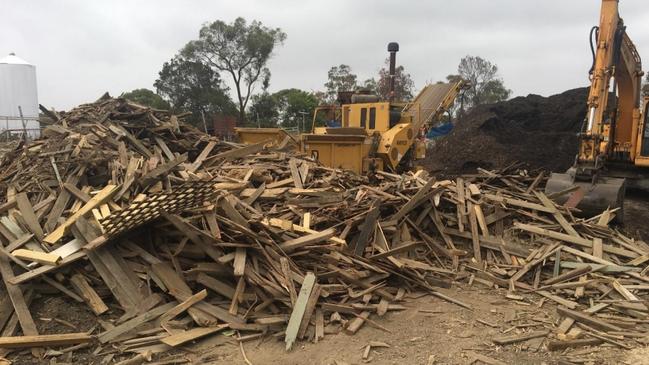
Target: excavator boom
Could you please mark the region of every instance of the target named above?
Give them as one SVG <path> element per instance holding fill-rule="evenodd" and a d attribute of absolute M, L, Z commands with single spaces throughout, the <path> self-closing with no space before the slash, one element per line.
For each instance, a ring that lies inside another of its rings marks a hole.
<path fill-rule="evenodd" d="M 635 167 L 640 144 L 638 136 L 641 120 L 641 83 L 643 74 L 639 55 L 633 43 L 627 34 L 625 25 L 618 12 L 619 0 L 602 0 L 601 13 L 599 26 L 591 29 L 591 49 L 593 53 L 593 64 L 590 74 L 591 85 L 587 102 L 588 110 L 584 126 L 580 134 L 578 153 L 573 166 L 564 174 L 553 173 L 546 186 L 546 192 L 555 195 L 576 185 L 581 189 L 584 196 L 578 208 L 586 215 L 599 212 L 607 208 L 622 208 L 626 185 L 624 178 L 612 173 L 610 168 L 614 165 L 628 170 Z M 622 220 L 622 214 L 618 213 L 618 221 Z M 615 97 L 610 96 L 611 90 L 615 93 Z"/>

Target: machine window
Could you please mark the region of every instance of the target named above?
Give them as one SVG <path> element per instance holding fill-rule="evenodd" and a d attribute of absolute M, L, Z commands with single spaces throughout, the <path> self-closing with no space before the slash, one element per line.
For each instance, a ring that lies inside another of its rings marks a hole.
<path fill-rule="evenodd" d="M 360 127 L 365 128 L 366 124 L 367 116 L 367 108 L 361 108 L 360 115 Z"/>
<path fill-rule="evenodd" d="M 369 129 L 375 129 L 376 113 L 376 109 L 377 108 L 374 107 L 370 108 L 369 117 Z"/>

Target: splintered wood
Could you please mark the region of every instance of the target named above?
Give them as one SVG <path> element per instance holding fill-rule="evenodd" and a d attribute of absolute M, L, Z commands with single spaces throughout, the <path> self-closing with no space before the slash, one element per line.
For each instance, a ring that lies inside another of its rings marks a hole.
<path fill-rule="evenodd" d="M 548 338 L 548 349 L 560 349 L 603 343 L 628 347 L 639 334 L 648 334 L 647 306 L 649 246 L 608 226 L 618 212 L 611 209 L 593 218 L 575 218 L 576 208 L 557 205 L 540 191 L 545 175 L 508 169 L 438 181 L 423 171 L 399 175 L 382 171 L 367 177 L 322 166 L 305 156 L 260 144 L 248 146 L 214 140 L 168 112 L 150 109 L 119 99 L 104 98 L 61 115 L 57 123 L 45 129 L 44 138 L 9 152 L 0 163 L 0 187 L 6 199 L 0 204 L 0 270 L 24 336 L 12 337 L 16 325 L 5 330 L 0 345 L 9 349 L 31 346 L 38 355 L 44 347 L 90 343 L 99 351 L 108 344 L 139 353 L 166 351 L 209 336 L 238 331 L 241 339 L 268 335 L 283 339 L 290 350 L 298 340 L 322 341 L 326 333 L 355 334 L 367 325 L 391 332 L 379 320 L 386 312 L 405 310 L 411 293 L 424 292 L 468 309 L 472 306 L 436 289 L 466 284 L 508 289 L 507 299 L 557 305 L 557 324 L 543 323 L 533 331 L 499 336 L 493 342 L 502 346 Z M 102 320 L 102 328 L 92 333 L 39 334 L 29 311 L 30 286 L 37 282 L 85 305 Z"/>

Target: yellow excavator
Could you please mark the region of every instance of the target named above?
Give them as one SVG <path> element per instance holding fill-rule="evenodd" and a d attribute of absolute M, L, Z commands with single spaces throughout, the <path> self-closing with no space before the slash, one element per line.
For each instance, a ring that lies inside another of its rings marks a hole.
<path fill-rule="evenodd" d="M 588 110 L 584 125 L 580 134 L 578 154 L 572 167 L 565 174 L 553 173 L 546 186 L 546 192 L 550 194 L 566 191 L 578 186 L 577 193 L 584 194 L 577 207 L 586 215 L 598 213 L 608 208 L 622 210 L 626 187 L 646 190 L 649 186 L 649 133 L 648 121 L 649 115 L 647 108 L 649 98 L 642 96 L 642 75 L 641 59 L 633 43 L 626 32 L 626 28 L 618 12 L 619 0 L 602 0 L 600 24 L 591 29 L 591 49 L 593 56 L 593 64 L 590 74 L 591 86 L 587 102 Z M 615 218 L 622 223 L 623 214 L 620 210 Z M 567 198 L 565 194 L 557 200 L 563 204 Z M 615 97 L 609 96 L 610 92 L 615 93 Z"/>
<path fill-rule="evenodd" d="M 325 106 L 317 108 L 314 113 L 311 132 L 299 135 L 299 143 L 291 143 L 297 148 L 326 166 L 350 170 L 363 175 L 378 170 L 395 171 L 414 167 L 415 160 L 425 158 L 426 147 L 423 138 L 428 127 L 441 119 L 442 115 L 451 108 L 457 96 L 469 87 L 465 81 L 450 83 L 427 84 L 412 102 L 394 102 L 394 90 L 396 55 L 400 47 L 395 41 L 387 44 L 390 57 L 389 101 L 381 101 L 377 95 L 357 94 L 346 92 L 339 93 L 340 106 Z M 288 139 L 280 129 L 262 128 L 236 128 L 237 133 L 241 142 L 249 144 L 266 140 L 276 145 Z M 316 127 L 317 123 L 323 119 L 337 126 Z"/>

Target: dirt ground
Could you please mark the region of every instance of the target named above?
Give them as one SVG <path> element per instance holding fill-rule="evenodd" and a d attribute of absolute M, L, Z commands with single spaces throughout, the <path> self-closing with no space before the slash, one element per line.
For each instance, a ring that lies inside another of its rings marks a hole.
<path fill-rule="evenodd" d="M 461 285 L 442 292 L 468 303 L 473 307 L 471 311 L 432 296 L 409 299 L 406 303 L 407 311 L 389 313 L 377 322 L 391 332 L 386 332 L 367 324 L 354 336 L 344 334 L 328 335 L 318 344 L 303 342 L 290 352 L 285 351 L 283 341 L 272 338 L 247 342 L 242 346 L 249 360 L 253 365 L 296 365 L 309 364 L 318 365 L 367 364 L 386 365 L 409 364 L 472 364 L 475 358 L 473 354 L 482 354 L 509 364 L 559 364 L 562 360 L 585 364 L 649 364 L 649 350 L 643 345 L 632 351 L 625 352 L 609 346 L 573 350 L 566 352 L 548 352 L 544 349 L 542 340 L 532 340 L 516 345 L 502 347 L 492 344 L 492 338 L 525 330 L 551 329 L 557 318 L 554 305 L 547 302 L 539 308 L 539 300 L 520 303 L 504 299 L 505 290 L 495 291 L 479 284 L 472 287 Z M 192 349 L 193 354 L 183 356 L 197 364 L 246 364 L 237 343 L 220 335 L 203 341 Z M 378 348 L 370 352 L 370 357 L 364 361 L 362 357 L 364 349 L 372 340 L 388 344 L 390 348 Z"/>

